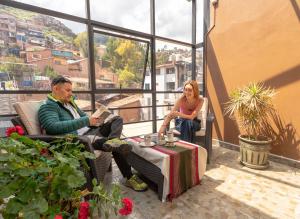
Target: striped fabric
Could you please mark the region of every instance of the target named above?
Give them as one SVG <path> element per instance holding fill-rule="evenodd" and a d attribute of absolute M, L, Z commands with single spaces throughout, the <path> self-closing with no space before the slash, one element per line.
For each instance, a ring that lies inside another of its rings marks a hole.
<path fill-rule="evenodd" d="M 185 191 L 194 186 L 200 183 L 199 174 L 199 154 L 198 152 L 199 146 L 183 141 L 175 142 L 175 147 L 159 146 L 158 145 L 150 148 L 145 148 L 141 150 L 147 150 L 147 155 L 151 154 L 151 150 L 154 150 L 169 156 L 169 163 L 168 172 L 169 176 L 164 180 L 168 180 L 168 184 L 169 188 L 168 190 L 167 199 L 171 201 L 172 199 L 177 197 Z M 132 143 L 132 140 L 138 143 L 144 139 L 138 138 L 129 139 Z M 138 154 L 142 155 L 138 150 L 134 150 Z M 143 158 L 146 158 L 144 159 L 148 160 L 148 156 Z"/>

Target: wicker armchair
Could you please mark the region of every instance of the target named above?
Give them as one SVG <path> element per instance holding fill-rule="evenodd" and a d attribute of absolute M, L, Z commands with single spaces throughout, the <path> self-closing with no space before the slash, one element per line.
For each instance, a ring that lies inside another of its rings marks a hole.
<path fill-rule="evenodd" d="M 42 102 L 38 101 L 29 101 L 25 102 L 16 103 L 14 106 L 19 116 L 13 117 L 11 120 L 14 125 L 18 125 L 22 126 L 24 130 L 26 135 L 33 139 L 39 139 L 48 142 L 50 142 L 58 138 L 63 138 L 63 136 L 55 136 L 43 134 L 42 133 L 39 127 L 39 123 L 37 117 L 37 111 Z M 97 150 L 94 150 L 89 139 L 84 136 L 78 136 L 77 138 L 81 143 L 85 145 L 85 149 L 90 152 L 96 154 L 96 159 L 92 160 L 88 158 L 87 162 L 90 168 L 90 170 L 86 175 L 89 183 L 91 183 L 91 179 L 95 178 L 99 182 L 103 181 L 106 173 L 110 170 L 111 165 L 112 157 L 110 152 L 105 152 Z M 28 115 L 28 119 L 26 119 L 26 114 Z"/>

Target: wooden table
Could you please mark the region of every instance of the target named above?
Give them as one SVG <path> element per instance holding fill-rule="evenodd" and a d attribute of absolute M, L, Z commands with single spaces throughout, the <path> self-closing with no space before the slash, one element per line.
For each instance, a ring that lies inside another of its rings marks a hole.
<path fill-rule="evenodd" d="M 140 147 L 139 144 L 144 139 L 137 137 L 135 138 L 129 138 L 126 140 L 134 146 L 132 152 L 128 155 L 127 159 L 130 165 L 140 173 L 153 182 L 158 185 L 158 195 L 160 200 L 163 201 L 171 200 L 179 196 L 180 194 L 193 186 L 198 185 L 206 170 L 207 153 L 206 149 L 198 145 L 183 141 L 175 142 L 175 147 L 160 146 L 156 145 L 152 147 Z"/>

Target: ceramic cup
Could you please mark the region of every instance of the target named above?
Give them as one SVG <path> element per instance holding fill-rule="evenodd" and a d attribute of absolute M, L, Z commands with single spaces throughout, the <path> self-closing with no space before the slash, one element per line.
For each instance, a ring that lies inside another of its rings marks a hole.
<path fill-rule="evenodd" d="M 168 130 L 167 133 L 167 139 L 169 142 L 173 142 L 174 140 L 174 135 L 172 130 Z"/>
<path fill-rule="evenodd" d="M 145 145 L 149 145 L 147 146 L 151 145 L 151 135 L 149 134 L 145 135 L 144 134 L 144 139 Z"/>
<path fill-rule="evenodd" d="M 160 133 L 162 134 L 158 136 L 158 144 L 160 145 L 164 145 L 166 143 L 165 138 L 163 133 Z"/>

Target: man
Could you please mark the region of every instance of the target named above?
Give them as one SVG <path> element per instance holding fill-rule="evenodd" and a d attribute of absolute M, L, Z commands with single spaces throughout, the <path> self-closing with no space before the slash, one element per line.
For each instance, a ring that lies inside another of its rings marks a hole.
<path fill-rule="evenodd" d="M 89 128 L 97 125 L 100 121 L 99 118 L 89 117 L 81 110 L 78 107 L 75 103 L 72 94 L 72 82 L 68 79 L 62 76 L 58 76 L 52 80 L 51 87 L 52 93 L 48 95 L 46 103 L 41 106 L 38 113 L 39 120 L 42 127 L 49 135 L 71 134 L 84 135 L 90 137 L 94 148 L 106 151 L 112 152 L 114 158 L 122 174 L 126 179 L 126 185 L 136 191 L 144 191 L 147 189 L 147 185 L 134 174 L 131 171 L 131 167 L 127 162 L 125 158 L 126 154 L 131 151 L 131 146 L 124 141 L 120 140 L 120 136 L 123 128 L 123 121 L 121 117 L 117 116 L 113 118 L 108 122 L 103 124 L 98 128 Z M 94 142 L 94 135 L 96 140 Z"/>

